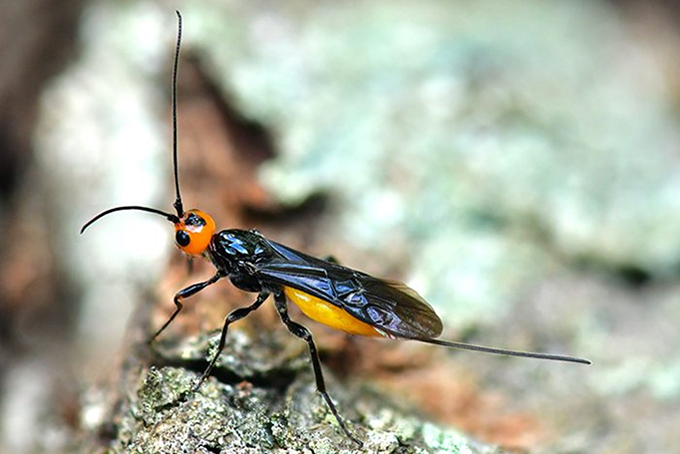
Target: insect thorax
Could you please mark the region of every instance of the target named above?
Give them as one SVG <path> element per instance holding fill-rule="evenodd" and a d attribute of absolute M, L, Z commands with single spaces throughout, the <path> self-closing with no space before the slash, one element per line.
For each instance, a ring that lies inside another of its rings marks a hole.
<path fill-rule="evenodd" d="M 248 230 L 231 229 L 221 231 L 213 235 L 209 249 L 209 255 L 211 260 L 216 267 L 227 275 L 235 286 L 246 291 L 259 292 L 263 287 L 255 275 L 255 265 L 258 261 L 266 259 L 271 253 L 264 239 L 259 232 Z"/>

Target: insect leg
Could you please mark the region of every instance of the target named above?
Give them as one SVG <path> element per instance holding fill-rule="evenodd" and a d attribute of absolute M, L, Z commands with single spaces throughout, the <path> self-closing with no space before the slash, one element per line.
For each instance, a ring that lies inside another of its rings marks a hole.
<path fill-rule="evenodd" d="M 207 377 L 209 376 L 225 346 L 228 328 L 230 324 L 245 317 L 262 305 L 269 295 L 268 293 L 262 292 L 258 296 L 255 302 L 249 306 L 235 309 L 226 317 L 222 328 L 221 335 L 217 350 L 194 388 L 194 392 L 198 390 Z"/>
<path fill-rule="evenodd" d="M 176 307 L 175 311 L 159 330 L 154 334 L 150 341 L 153 342 L 167 327 L 174 319 L 183 308 L 182 301 L 187 298 L 199 292 L 208 286 L 213 284 L 223 277 L 223 273 L 219 272 L 204 282 L 197 283 L 183 289 L 176 293 L 173 300 Z"/>
<path fill-rule="evenodd" d="M 321 394 L 339 425 L 348 438 L 355 442 L 358 446 L 363 446 L 363 443 L 351 434 L 341 418 L 326 389 L 321 367 L 320 359 L 311 333 L 307 328 L 291 320 L 288 313 L 287 304 L 284 293 L 281 290 L 274 294 L 275 306 L 283 322 L 291 333 L 296 336 L 307 342 L 309 349 L 315 377 L 317 389 Z"/>

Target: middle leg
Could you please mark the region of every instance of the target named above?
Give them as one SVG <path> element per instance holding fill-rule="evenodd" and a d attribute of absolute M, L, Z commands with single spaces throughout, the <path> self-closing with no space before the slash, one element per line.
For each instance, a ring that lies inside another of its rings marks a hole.
<path fill-rule="evenodd" d="M 226 338 L 228 330 L 230 324 L 245 317 L 255 310 L 259 308 L 269 296 L 269 293 L 261 292 L 263 293 L 258 294 L 256 301 L 249 306 L 235 309 L 226 317 L 222 328 L 221 335 L 217 350 L 194 388 L 194 392 L 197 391 L 210 374 L 223 350 L 226 343 Z"/>

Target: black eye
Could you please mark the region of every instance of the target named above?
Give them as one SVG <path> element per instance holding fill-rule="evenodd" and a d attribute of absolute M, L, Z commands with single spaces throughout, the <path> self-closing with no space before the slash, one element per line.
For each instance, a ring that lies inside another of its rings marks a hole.
<path fill-rule="evenodd" d="M 181 247 L 185 247 L 189 245 L 190 241 L 190 237 L 188 233 L 182 230 L 180 230 L 176 232 L 176 234 L 175 239 L 177 244 Z"/>

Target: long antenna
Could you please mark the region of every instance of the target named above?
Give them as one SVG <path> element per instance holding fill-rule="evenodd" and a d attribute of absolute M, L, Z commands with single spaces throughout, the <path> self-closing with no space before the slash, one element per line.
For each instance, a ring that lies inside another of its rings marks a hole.
<path fill-rule="evenodd" d="M 135 205 L 133 206 L 122 206 L 109 209 L 97 215 L 86 223 L 81 229 L 81 234 L 91 225 L 98 220 L 107 215 L 118 211 L 133 210 L 143 211 L 163 216 L 168 220 L 176 224 L 179 223 L 184 214 L 179 185 L 178 168 L 178 151 L 177 140 L 178 136 L 177 117 L 177 79 L 182 30 L 182 17 L 179 11 L 176 11 L 178 19 L 178 29 L 176 47 L 174 57 L 172 84 L 173 149 L 173 157 L 174 179 L 176 194 L 176 199 L 173 204 L 178 216 L 153 208 Z"/>
<path fill-rule="evenodd" d="M 80 232 L 81 234 L 92 224 L 101 218 L 105 216 L 114 212 L 129 210 L 135 210 L 148 212 L 166 217 L 167 220 L 176 224 L 179 222 L 179 218 L 173 214 L 164 212 L 164 211 L 153 208 L 141 206 L 119 206 L 104 211 L 100 213 L 87 222 L 81 229 Z"/>
<path fill-rule="evenodd" d="M 174 181 L 176 192 L 176 199 L 173 205 L 179 218 L 182 218 L 184 214 L 180 192 L 178 170 L 178 136 L 177 113 L 177 84 L 179 57 L 182 33 L 182 17 L 180 12 L 176 9 L 176 13 L 178 20 L 178 28 L 176 46 L 174 57 L 173 73 L 172 78 L 172 111 L 173 145 L 173 157 Z"/>

